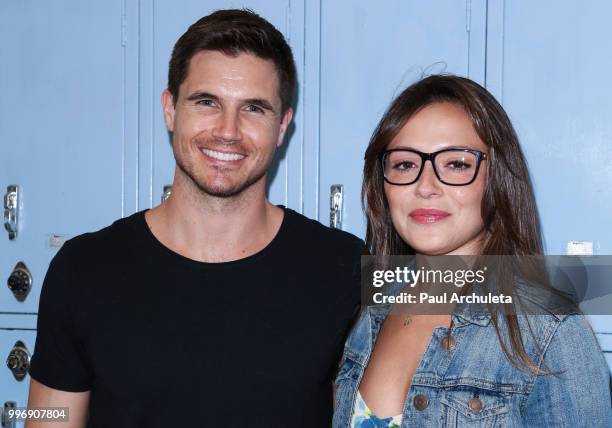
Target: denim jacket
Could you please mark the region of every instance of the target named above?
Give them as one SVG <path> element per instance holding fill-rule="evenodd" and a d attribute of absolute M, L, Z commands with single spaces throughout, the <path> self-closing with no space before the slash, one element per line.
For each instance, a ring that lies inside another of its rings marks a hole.
<path fill-rule="evenodd" d="M 503 352 L 490 315 L 458 310 L 452 315 L 454 324 L 450 332 L 453 340 L 442 340 L 448 335 L 448 328 L 436 327 L 414 376 L 406 398 L 401 427 L 612 427 L 612 410 L 610 392 L 610 371 L 595 337 L 585 317 L 577 314 L 559 315 L 549 314 L 518 317 L 527 354 L 544 369 L 554 372 L 561 371 L 559 375 L 532 375 L 513 366 Z M 336 381 L 336 399 L 333 428 L 349 427 L 358 388 L 381 326 L 389 310 L 389 304 L 364 308 L 347 341 Z M 508 345 L 508 337 L 502 324 L 502 335 Z M 527 321 L 531 325 L 533 341 L 528 331 Z"/>

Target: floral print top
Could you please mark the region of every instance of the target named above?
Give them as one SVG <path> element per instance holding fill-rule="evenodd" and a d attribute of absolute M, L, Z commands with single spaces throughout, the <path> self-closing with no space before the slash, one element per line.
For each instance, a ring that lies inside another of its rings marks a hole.
<path fill-rule="evenodd" d="M 357 391 L 357 398 L 355 402 L 355 406 L 351 423 L 350 428 L 400 428 L 402 415 L 398 415 L 393 417 L 389 417 L 382 419 L 373 414 L 364 401 L 359 391 Z"/>

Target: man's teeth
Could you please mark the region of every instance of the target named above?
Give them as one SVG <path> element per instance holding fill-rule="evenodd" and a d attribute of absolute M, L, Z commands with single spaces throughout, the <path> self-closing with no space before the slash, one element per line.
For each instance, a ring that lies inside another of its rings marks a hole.
<path fill-rule="evenodd" d="M 212 158 L 224 161 L 233 161 L 242 159 L 246 156 L 240 154 L 234 153 L 225 153 L 212 150 L 208 149 L 202 149 L 202 152 L 208 156 L 212 157 Z"/>

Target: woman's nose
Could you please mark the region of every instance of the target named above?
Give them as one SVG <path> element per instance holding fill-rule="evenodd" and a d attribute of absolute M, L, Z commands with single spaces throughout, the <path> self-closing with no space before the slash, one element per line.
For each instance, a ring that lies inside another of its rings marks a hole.
<path fill-rule="evenodd" d="M 426 161 L 423 166 L 423 170 L 418 180 L 417 179 L 415 190 L 418 195 L 424 198 L 429 198 L 441 194 L 441 184 L 436 175 L 431 161 Z"/>

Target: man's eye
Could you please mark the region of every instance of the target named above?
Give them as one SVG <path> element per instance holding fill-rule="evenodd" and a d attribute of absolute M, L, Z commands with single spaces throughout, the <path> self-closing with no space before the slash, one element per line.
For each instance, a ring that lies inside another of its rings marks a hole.
<path fill-rule="evenodd" d="M 198 105 L 207 106 L 212 106 L 214 105 L 214 101 L 210 99 L 200 99 L 202 100 L 198 100 L 197 103 Z"/>
<path fill-rule="evenodd" d="M 260 107 L 256 105 L 252 104 L 250 104 L 246 107 L 247 109 L 247 111 L 257 113 L 264 113 L 264 110 Z"/>

